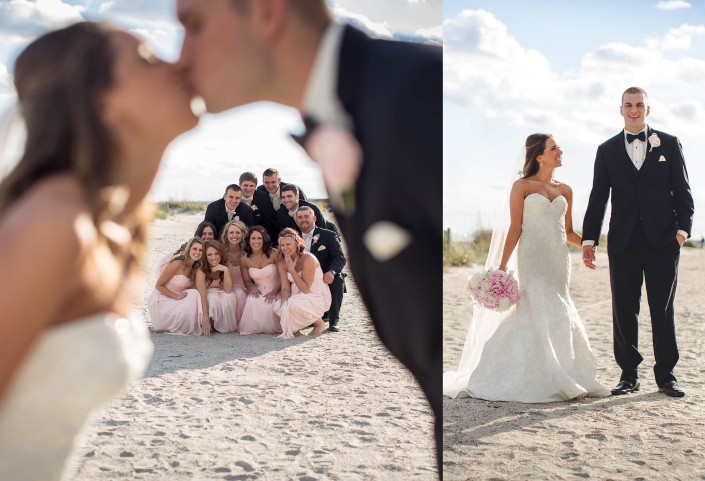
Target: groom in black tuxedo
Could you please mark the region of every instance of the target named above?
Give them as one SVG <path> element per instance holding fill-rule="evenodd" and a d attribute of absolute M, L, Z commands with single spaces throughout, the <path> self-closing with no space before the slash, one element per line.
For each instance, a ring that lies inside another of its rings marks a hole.
<path fill-rule="evenodd" d="M 415 376 L 426 395 L 435 416 L 437 458 L 440 464 L 442 433 L 442 223 L 435 202 L 411 202 L 423 194 L 434 200 L 442 196 L 442 53 L 441 47 L 371 38 L 355 28 L 333 22 L 325 0 L 178 0 L 177 14 L 186 31 L 179 64 L 193 89 L 204 99 L 208 112 L 218 112 L 251 102 L 272 101 L 298 108 L 308 128 L 320 127 L 319 134 L 308 132 L 299 139 L 320 167 L 347 247 L 351 270 L 381 341 Z"/>
<path fill-rule="evenodd" d="M 598 147 L 595 163 L 593 185 L 583 225 L 583 259 L 586 266 L 594 270 L 595 249 L 598 244 L 608 198 L 611 192 L 612 206 L 608 237 L 608 250 L 612 299 L 614 348 L 615 358 L 622 371 L 619 383 L 611 392 L 615 395 L 637 391 L 640 386 L 637 369 L 643 358 L 638 349 L 638 323 L 642 284 L 645 279 L 652 326 L 655 361 L 654 372 L 659 390 L 672 397 L 681 397 L 685 394 L 672 373 L 679 358 L 674 321 L 674 304 L 680 248 L 691 233 L 694 205 L 681 146 L 677 138 L 646 125 L 646 118 L 650 112 L 646 91 L 633 86 L 624 92 L 620 109 L 625 125 L 624 130 Z"/>

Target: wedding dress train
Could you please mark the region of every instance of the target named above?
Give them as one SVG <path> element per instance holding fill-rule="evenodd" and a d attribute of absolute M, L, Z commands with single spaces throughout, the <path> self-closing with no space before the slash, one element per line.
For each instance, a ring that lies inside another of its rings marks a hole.
<path fill-rule="evenodd" d="M 522 231 L 517 253 L 518 271 L 521 298 L 517 306 L 504 314 L 495 329 L 482 345 L 475 345 L 469 340 L 466 344 L 459 370 L 444 373 L 444 395 L 452 397 L 473 397 L 487 400 L 538 403 L 566 400 L 588 396 L 604 396 L 610 392 L 595 379 L 596 367 L 585 329 L 569 293 L 570 261 L 565 232 L 565 216 L 568 205 L 564 197 L 560 196 L 551 201 L 541 194 L 533 193 L 525 198 L 524 203 Z"/>

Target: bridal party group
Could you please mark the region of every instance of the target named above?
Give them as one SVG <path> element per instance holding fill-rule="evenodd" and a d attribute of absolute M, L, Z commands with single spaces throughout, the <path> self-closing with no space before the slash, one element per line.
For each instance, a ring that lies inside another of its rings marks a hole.
<path fill-rule="evenodd" d="M 187 335 L 210 335 L 214 330 L 221 333 L 236 332 L 242 334 L 273 333 L 284 339 L 294 337 L 303 329 L 312 327 L 309 335 L 321 334 L 326 328 L 331 332 L 339 332 L 339 316 L 345 284 L 342 270 L 346 263 L 336 225 L 325 219 L 319 207 L 307 200 L 297 185 L 283 183 L 277 170 L 270 168 L 263 172 L 263 184 L 258 187 L 256 174 L 249 172 L 241 174 L 238 184 L 227 185 L 223 198 L 208 204 L 204 221 L 199 224 L 192 238 L 160 260 L 157 267 L 157 281 L 147 303 L 153 331 Z"/>

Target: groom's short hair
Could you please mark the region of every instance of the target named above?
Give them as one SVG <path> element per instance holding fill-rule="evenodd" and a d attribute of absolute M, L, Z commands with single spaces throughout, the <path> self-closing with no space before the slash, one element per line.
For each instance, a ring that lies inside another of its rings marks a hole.
<path fill-rule="evenodd" d="M 648 100 L 648 95 L 645 90 L 639 87 L 630 87 L 624 91 L 622 95 L 622 104 L 624 101 L 624 96 L 627 94 L 643 94 L 646 100 Z"/>

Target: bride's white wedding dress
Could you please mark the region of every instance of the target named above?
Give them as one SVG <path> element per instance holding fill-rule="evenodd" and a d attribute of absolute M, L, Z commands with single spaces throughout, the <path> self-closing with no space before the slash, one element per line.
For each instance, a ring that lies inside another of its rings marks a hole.
<path fill-rule="evenodd" d="M 126 319 L 111 313 L 101 313 L 47 329 L 37 340 L 11 381 L 4 399 L 0 400 L 0 480 L 16 481 L 31 480 L 51 481 L 58 480 L 70 473 L 73 462 L 71 458 L 77 436 L 93 411 L 117 395 L 128 385 L 142 375 L 153 350 L 144 322 Z"/>
<path fill-rule="evenodd" d="M 570 261 L 565 232 L 565 216 L 568 205 L 565 197 L 559 196 L 552 201 L 540 194 L 534 193 L 527 196 L 524 201 L 522 231 L 517 251 L 518 273 L 521 297 L 517 306 L 504 314 L 494 330 L 482 346 L 476 347 L 482 352 L 464 353 L 459 370 L 444 374 L 444 394 L 451 397 L 468 396 L 487 400 L 535 403 L 561 401 L 588 396 L 606 396 L 610 392 L 595 379 L 596 366 L 586 333 L 569 293 Z"/>

